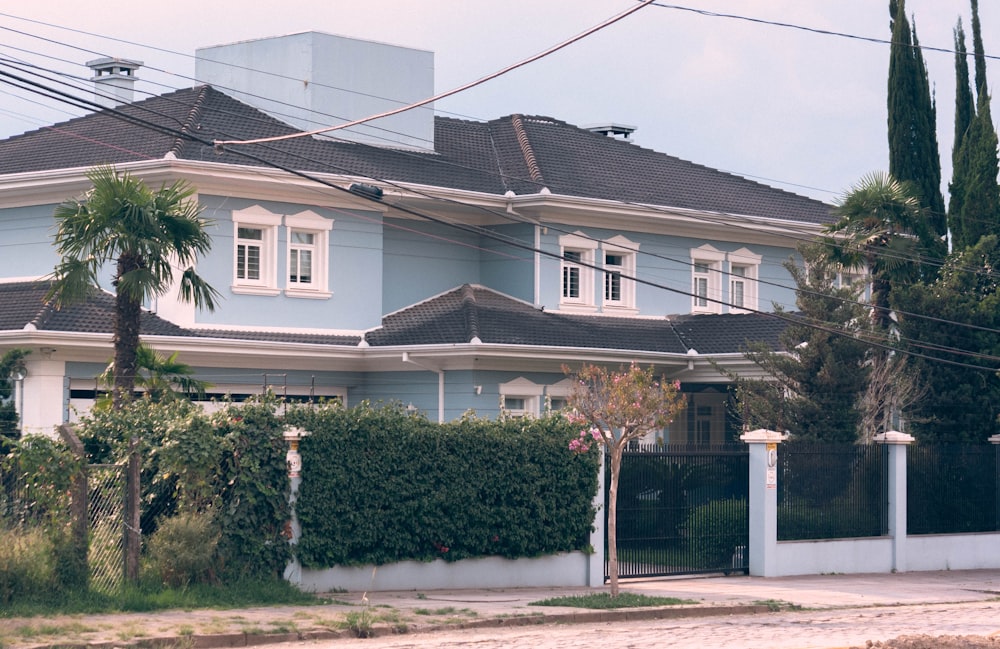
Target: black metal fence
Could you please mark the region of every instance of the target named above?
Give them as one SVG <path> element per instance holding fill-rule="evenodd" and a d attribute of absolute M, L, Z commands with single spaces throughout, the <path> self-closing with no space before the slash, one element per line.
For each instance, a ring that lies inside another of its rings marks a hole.
<path fill-rule="evenodd" d="M 935 445 L 913 444 L 907 450 L 907 530 L 909 534 L 936 534 L 1000 531 L 1000 446 L 989 444 L 965 445 Z"/>
<path fill-rule="evenodd" d="M 619 484 L 617 512 L 617 533 L 620 577 L 642 577 L 713 572 L 745 571 L 748 564 L 748 447 L 742 444 L 719 446 L 639 446 L 631 448 L 624 453 Z M 610 475 L 606 475 L 606 485 L 610 484 Z"/>
<path fill-rule="evenodd" d="M 887 452 L 883 445 L 825 444 L 802 442 L 787 442 L 779 445 L 778 476 L 777 536 L 779 541 L 883 536 L 887 533 L 888 509 L 887 476 Z"/>

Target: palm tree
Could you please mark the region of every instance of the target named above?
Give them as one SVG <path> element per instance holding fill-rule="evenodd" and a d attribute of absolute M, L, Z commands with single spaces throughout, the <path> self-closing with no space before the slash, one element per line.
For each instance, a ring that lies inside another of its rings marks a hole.
<path fill-rule="evenodd" d="M 145 397 L 155 402 L 164 402 L 184 396 L 203 396 L 211 384 L 193 377 L 194 371 L 189 365 L 178 360 L 178 352 L 174 352 L 167 357 L 141 343 L 136 351 L 136 373 L 135 382 L 136 388 L 141 389 Z M 103 384 L 109 386 L 114 384 L 114 361 L 96 378 Z M 111 404 L 110 395 L 99 399 L 95 407 L 108 408 Z"/>
<path fill-rule="evenodd" d="M 864 268 L 868 273 L 871 284 L 871 298 L 874 324 L 884 331 L 891 329 L 890 294 L 893 283 L 914 281 L 925 272 L 920 263 L 926 253 L 942 246 L 942 242 L 931 230 L 913 186 L 909 183 L 900 182 L 886 172 L 875 172 L 866 176 L 843 197 L 836 210 L 839 220 L 824 229 L 830 236 L 825 239 L 830 259 L 846 269 Z"/>
<path fill-rule="evenodd" d="M 870 440 L 872 435 L 889 430 L 898 414 L 920 397 L 921 390 L 904 358 L 888 348 L 898 332 L 892 312 L 890 296 L 894 285 L 908 284 L 931 274 L 921 263 L 926 256 L 942 257 L 943 241 L 933 233 L 913 185 L 897 180 L 887 173 L 875 172 L 865 177 L 844 196 L 836 210 L 841 219 L 824 229 L 833 236 L 825 239 L 830 259 L 846 268 L 866 268 L 871 283 L 872 327 L 871 336 L 878 344 L 869 349 L 866 360 L 869 376 L 864 393 L 858 403 L 862 421 L 859 439 Z"/>
<path fill-rule="evenodd" d="M 50 278 L 53 282 L 49 294 L 57 307 L 87 298 L 97 284 L 98 273 L 107 265 L 114 264 L 113 281 L 116 303 L 113 321 L 114 365 L 112 395 L 113 408 L 119 409 L 133 397 L 142 305 L 167 292 L 174 283 L 174 266 L 185 268 L 179 277 L 180 298 L 201 308 L 214 309 L 219 293 L 194 272 L 193 265 L 198 256 L 210 250 L 210 240 L 191 186 L 181 181 L 154 191 L 127 172 L 119 173 L 109 165 L 90 170 L 87 175 L 93 186 L 82 198 L 67 200 L 55 208 L 54 215 L 58 228 L 54 241 L 61 259 Z M 138 578 L 140 542 L 140 469 L 138 436 L 129 438 L 126 511 L 126 577 L 133 582 Z"/>
<path fill-rule="evenodd" d="M 193 264 L 198 256 L 209 252 L 211 242 L 200 215 L 201 207 L 192 199 L 195 189 L 181 181 L 154 191 L 127 172 L 118 173 L 112 166 L 93 168 L 87 175 L 93 186 L 82 198 L 66 200 L 53 212 L 58 226 L 55 241 L 61 260 L 51 277 L 53 283 L 49 295 L 60 306 L 84 299 L 97 284 L 97 275 L 105 264 L 116 264 L 112 283 L 116 292 L 116 305 L 113 324 L 114 344 L 114 367 L 113 402 L 116 408 L 131 398 L 135 384 L 136 362 L 142 304 L 166 293 L 174 281 L 174 266 L 187 267 L 180 275 L 180 297 L 201 308 L 214 309 L 219 294 L 194 271 Z"/>

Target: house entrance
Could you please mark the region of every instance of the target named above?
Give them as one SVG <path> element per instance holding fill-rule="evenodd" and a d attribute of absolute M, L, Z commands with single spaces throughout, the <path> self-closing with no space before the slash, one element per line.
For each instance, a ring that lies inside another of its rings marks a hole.
<path fill-rule="evenodd" d="M 748 523 L 749 455 L 746 445 L 653 445 L 637 446 L 626 450 L 623 456 L 619 483 L 617 513 L 617 539 L 620 578 L 648 577 L 706 573 L 746 573 L 748 569 L 749 528 Z M 605 475 L 606 497 L 611 476 Z M 605 577 L 609 577 L 606 564 Z"/>

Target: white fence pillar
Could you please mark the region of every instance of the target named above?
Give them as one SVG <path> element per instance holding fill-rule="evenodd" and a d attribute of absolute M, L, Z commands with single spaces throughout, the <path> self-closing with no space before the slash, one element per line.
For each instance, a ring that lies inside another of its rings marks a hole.
<path fill-rule="evenodd" d="M 743 434 L 740 439 L 749 445 L 749 571 L 751 575 L 768 577 L 777 575 L 777 446 L 788 437 L 780 432 L 761 429 Z"/>
<path fill-rule="evenodd" d="M 595 588 L 603 587 L 605 582 L 605 554 L 606 532 L 605 528 L 606 496 L 605 482 L 606 462 L 606 450 L 602 444 L 598 472 L 598 485 L 594 500 L 596 514 L 590 541 L 593 551 L 588 560 L 588 585 Z"/>
<path fill-rule="evenodd" d="M 298 448 L 300 439 L 309 433 L 299 428 L 291 427 L 283 431 L 283 436 L 289 447 L 286 456 L 290 486 L 289 502 L 290 506 L 290 515 L 289 528 L 290 534 L 289 543 L 296 545 L 301 535 L 301 527 L 297 518 L 295 504 L 301 479 L 302 461 Z M 300 584 L 302 580 L 302 568 L 297 558 L 293 557 L 285 569 L 284 578 L 291 583 Z"/>
<path fill-rule="evenodd" d="M 874 436 L 874 442 L 888 446 L 888 483 L 887 487 L 888 503 L 888 533 L 892 540 L 892 570 L 898 572 L 907 572 L 906 542 L 907 538 L 907 469 L 906 456 L 907 446 L 915 440 L 913 436 L 896 431 L 890 431 Z"/>

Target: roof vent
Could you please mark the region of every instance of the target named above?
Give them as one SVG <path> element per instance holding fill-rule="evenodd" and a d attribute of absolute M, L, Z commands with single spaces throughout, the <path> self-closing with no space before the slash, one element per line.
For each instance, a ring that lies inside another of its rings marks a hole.
<path fill-rule="evenodd" d="M 104 57 L 87 62 L 86 65 L 93 71 L 94 93 L 96 103 L 109 108 L 132 102 L 134 97 L 134 86 L 136 79 L 136 70 L 142 66 L 143 62 L 134 60 L 110 57 Z"/>
<path fill-rule="evenodd" d="M 614 123 L 601 123 L 584 126 L 583 128 L 592 132 L 604 135 L 610 137 L 627 141 L 632 141 L 631 136 L 639 127 Z"/>

